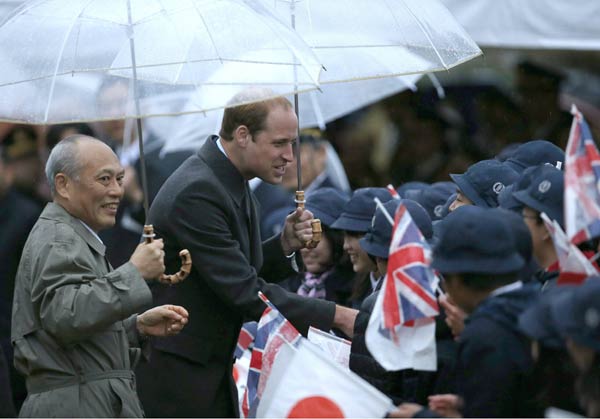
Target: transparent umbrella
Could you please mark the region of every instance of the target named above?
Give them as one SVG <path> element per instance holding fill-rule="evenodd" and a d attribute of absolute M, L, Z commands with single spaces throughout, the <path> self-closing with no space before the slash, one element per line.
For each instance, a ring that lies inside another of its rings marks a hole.
<path fill-rule="evenodd" d="M 40 124 L 136 118 L 142 171 L 141 176 L 146 217 L 148 213 L 148 199 L 140 118 L 150 116 L 148 103 L 157 95 L 163 95 L 169 91 L 199 93 L 204 97 L 219 98 L 211 100 L 211 109 L 236 105 L 220 90 L 234 86 L 239 89 L 256 85 L 269 86 L 273 96 L 308 90 L 316 88 L 321 66 L 313 52 L 305 45 L 298 35 L 276 19 L 260 5 L 238 0 L 34 0 L 26 3 L 10 15 L 0 26 L 0 58 L 4 68 L 0 75 L 0 121 Z M 100 89 L 120 78 L 129 80 L 129 87 L 121 95 L 101 104 L 89 98 L 89 90 L 83 87 L 92 75 L 100 77 Z M 162 109 L 166 115 L 176 113 L 171 109 Z"/>
<path fill-rule="evenodd" d="M 431 72 L 448 69 L 481 54 L 481 50 L 442 4 L 435 0 L 244 0 L 262 4 L 298 32 L 313 49 L 327 70 L 321 75 L 320 84 L 325 85 L 335 83 Z M 297 165 L 298 188 L 296 201 L 303 201 L 300 161 Z M 295 100 L 297 112 L 302 112 L 298 105 L 298 95 Z M 299 143 L 296 155 L 300 158 Z"/>

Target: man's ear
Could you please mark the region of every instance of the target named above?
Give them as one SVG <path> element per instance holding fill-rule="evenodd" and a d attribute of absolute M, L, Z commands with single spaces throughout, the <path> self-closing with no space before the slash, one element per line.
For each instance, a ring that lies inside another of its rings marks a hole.
<path fill-rule="evenodd" d="M 72 181 L 69 177 L 62 173 L 59 173 L 55 175 L 54 181 L 56 193 L 59 196 L 64 199 L 69 199 L 70 195 L 70 185 Z"/>
<path fill-rule="evenodd" d="M 233 139 L 240 147 L 245 148 L 251 139 L 251 135 L 246 125 L 240 125 L 234 130 L 233 135 Z"/>

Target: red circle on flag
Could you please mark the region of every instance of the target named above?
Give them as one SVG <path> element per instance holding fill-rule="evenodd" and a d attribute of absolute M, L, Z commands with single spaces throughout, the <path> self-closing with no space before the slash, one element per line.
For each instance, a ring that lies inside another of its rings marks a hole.
<path fill-rule="evenodd" d="M 297 402 L 290 410 L 287 415 L 288 418 L 344 418 L 343 410 L 332 400 L 321 396 L 311 396 L 303 399 Z"/>

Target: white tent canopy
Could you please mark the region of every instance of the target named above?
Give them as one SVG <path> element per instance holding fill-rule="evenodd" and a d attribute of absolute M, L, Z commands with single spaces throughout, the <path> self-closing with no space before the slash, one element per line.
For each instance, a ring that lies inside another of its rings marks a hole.
<path fill-rule="evenodd" d="M 600 1 L 580 0 L 562 1 L 548 0 L 441 0 L 476 42 L 479 46 L 488 47 L 542 49 L 591 50 L 600 50 Z"/>

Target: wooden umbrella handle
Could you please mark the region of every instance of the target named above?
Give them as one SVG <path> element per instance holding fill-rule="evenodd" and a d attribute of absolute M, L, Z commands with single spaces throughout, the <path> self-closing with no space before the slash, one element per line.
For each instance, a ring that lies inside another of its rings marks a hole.
<path fill-rule="evenodd" d="M 159 282 L 171 285 L 178 283 L 182 281 L 190 274 L 192 266 L 192 262 L 190 252 L 186 249 L 182 249 L 179 253 L 182 263 L 180 270 L 176 273 L 170 275 L 163 273 L 159 279 L 158 278 Z M 144 232 L 143 236 L 146 243 L 151 243 L 155 236 L 154 232 L 153 225 L 144 225 Z"/>
<path fill-rule="evenodd" d="M 322 237 L 322 228 L 320 219 L 314 219 L 310 221 L 313 235 L 313 238 L 304 244 L 306 247 L 311 249 L 316 247 L 320 241 Z M 305 208 L 305 198 L 304 191 L 296 191 L 296 197 L 295 201 L 297 205 L 297 208 Z"/>

